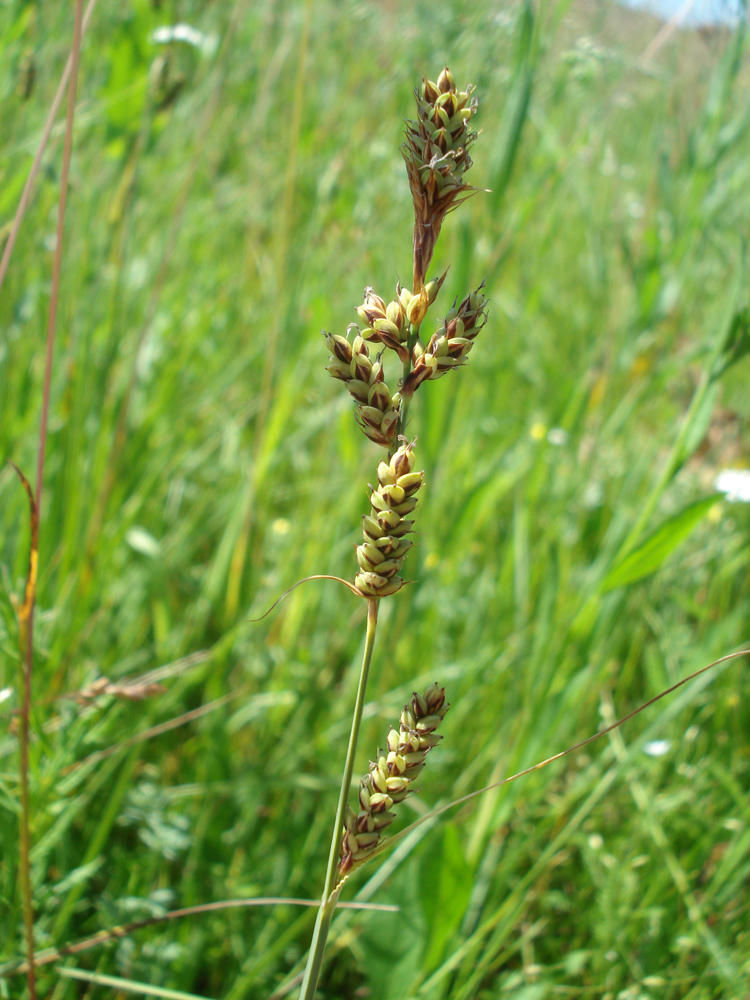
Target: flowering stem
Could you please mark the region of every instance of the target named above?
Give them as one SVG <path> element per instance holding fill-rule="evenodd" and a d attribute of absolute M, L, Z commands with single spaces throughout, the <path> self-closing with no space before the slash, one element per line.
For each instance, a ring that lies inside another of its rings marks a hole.
<path fill-rule="evenodd" d="M 316 922 L 299 1000 L 313 1000 L 322 964 L 329 928 L 341 888 L 336 886 L 339 850 L 354 768 L 354 761 L 365 701 L 366 691 L 375 638 L 379 600 L 371 597 L 368 601 L 367 625 L 364 651 L 345 765 L 334 826 L 323 894 Z"/>
<path fill-rule="evenodd" d="M 24 602 L 19 615 L 19 640 L 22 662 L 22 700 L 19 733 L 19 786 L 20 806 L 19 829 L 19 876 L 22 899 L 27 961 L 27 985 L 30 1000 L 37 999 L 35 955 L 33 890 L 31 878 L 31 849 L 29 769 L 29 749 L 34 653 L 34 618 L 38 556 L 38 530 L 42 498 L 45 452 L 48 424 L 57 310 L 61 275 L 64 227 L 73 136 L 73 129 L 83 22 L 83 0 L 76 0 L 68 93 L 66 124 L 61 172 L 55 250 L 50 298 L 37 466 L 36 495 L 25 483 L 31 504 L 31 526 L 30 565 Z"/>

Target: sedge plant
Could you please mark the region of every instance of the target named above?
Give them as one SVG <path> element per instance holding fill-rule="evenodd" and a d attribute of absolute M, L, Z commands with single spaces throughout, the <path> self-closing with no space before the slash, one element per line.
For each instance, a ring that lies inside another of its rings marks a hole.
<path fill-rule="evenodd" d="M 469 166 L 470 124 L 476 106 L 469 93 L 459 95 L 447 69 L 434 85 L 424 82 L 418 96 L 418 118 L 407 125 L 406 162 L 415 208 L 412 289 L 397 287 L 394 301 L 387 303 L 368 288 L 358 311 L 362 328 L 352 329 L 347 337 L 327 337 L 332 356 L 328 372 L 346 385 L 356 402 L 356 415 L 365 434 L 385 451 L 371 495 L 371 510 L 363 519 L 363 540 L 357 551 L 359 568 L 354 587 L 368 607 L 366 650 L 324 892 L 302 995 L 313 996 L 330 922 L 347 875 L 408 834 L 385 837 L 399 802 L 408 796 L 426 763 L 426 754 L 440 741 L 438 729 L 447 710 L 444 690 L 437 684 L 412 697 L 361 782 L 355 811 L 349 804 L 355 752 L 375 634 L 379 601 L 396 593 L 405 584 L 400 575 L 409 548 L 410 520 L 424 476 L 417 469 L 418 447 L 406 437 L 408 409 L 412 396 L 423 381 L 437 378 L 464 361 L 485 318 L 486 306 L 481 289 L 453 306 L 430 339 L 424 331 L 436 325 L 426 313 L 440 309 L 439 293 L 446 276 L 429 279 L 428 273 L 443 217 L 472 190 L 463 179 Z M 119 937 L 149 923 L 229 905 L 279 902 L 275 900 L 230 901 L 189 908 L 106 931 L 58 949 L 35 950 L 28 833 L 19 855 L 27 931 L 27 962 L 14 970 L 29 977 L 29 994 L 34 996 L 34 968 Z M 619 578 L 632 569 L 638 538 L 665 488 L 684 458 L 686 444 L 705 409 L 703 403 L 714 380 L 723 372 L 735 326 L 731 325 L 706 368 L 706 374 L 647 505 L 620 552 Z M 32 618 L 36 542 L 32 540 L 32 569 L 19 623 L 21 646 L 30 663 L 33 646 L 24 628 Z M 612 730 L 621 720 L 566 751 L 440 808 L 442 812 L 573 751 Z M 22 755 L 28 751 L 31 665 L 23 678 L 26 705 L 19 717 L 19 747 Z M 399 390 L 393 396 L 386 387 L 384 363 L 391 348 L 399 357 L 389 382 Z M 95 682 L 80 693 L 82 697 L 99 692 L 117 693 L 117 686 Z M 28 762 L 21 766 L 21 782 L 28 781 Z M 38 510 L 29 487 L 33 524 Z M 24 823 L 28 823 L 28 795 L 22 809 Z M 437 814 L 422 817 L 410 829 Z M 746 326 L 740 330 L 747 344 Z"/>
<path fill-rule="evenodd" d="M 331 356 L 327 371 L 345 385 L 355 402 L 355 417 L 365 436 L 386 451 L 377 468 L 375 486 L 370 486 L 370 511 L 363 516 L 363 540 L 355 552 L 359 568 L 352 589 L 368 603 L 365 646 L 322 898 L 300 994 L 301 1000 L 310 1000 L 315 994 L 332 917 L 347 875 L 370 859 L 382 844 L 383 832 L 396 817 L 392 809 L 413 791 L 412 784 L 424 768 L 426 756 L 442 737 L 435 733 L 448 709 L 444 689 L 436 683 L 414 695 L 387 737 L 387 748 L 377 753 L 359 787 L 359 810 L 355 812 L 348 803 L 375 639 L 379 602 L 397 593 L 406 583 L 400 573 L 412 542 L 407 538 L 415 522 L 408 517 L 416 508 L 425 473 L 416 470 L 415 442 L 405 436 L 411 399 L 420 386 L 463 366 L 487 317 L 487 302 L 481 286 L 438 316 L 436 327 L 429 335 L 423 333 L 429 310 L 435 303 L 448 271 L 429 279 L 428 275 L 443 219 L 475 190 L 465 180 L 471 164 L 469 150 L 477 135 L 470 127 L 478 105 L 471 86 L 460 92 L 447 66 L 434 82 L 424 78 L 416 91 L 417 118 L 407 121 L 403 151 L 414 209 L 412 289 L 397 284 L 394 297 L 388 302 L 368 286 L 357 312 L 362 327 L 352 322 L 345 336 L 324 334 Z M 395 393 L 386 382 L 385 363 L 390 351 L 396 354 L 401 373 Z"/>

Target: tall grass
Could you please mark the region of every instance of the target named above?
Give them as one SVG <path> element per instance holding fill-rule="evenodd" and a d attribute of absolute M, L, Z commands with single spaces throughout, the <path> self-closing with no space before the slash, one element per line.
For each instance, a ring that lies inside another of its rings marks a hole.
<path fill-rule="evenodd" d="M 318 897 L 365 615 L 347 604 L 333 583 L 306 584 L 260 625 L 245 624 L 304 574 L 347 574 L 373 453 L 364 455 L 346 403 L 320 375 L 320 328 L 345 329 L 365 281 L 386 288 L 411 268 L 392 248 L 410 246 L 409 193 L 394 153 L 414 78 L 444 60 L 483 95 L 474 172 L 492 192 L 475 198 L 446 226 L 436 260 L 454 263 L 442 293 L 449 300 L 484 273 L 494 311 L 470 381 L 445 379 L 414 402 L 427 480 L 419 522 L 439 525 L 410 556 L 415 584 L 382 606 L 378 642 L 393 655 L 374 661 L 361 741 L 372 746 L 411 691 L 440 677 L 452 696 L 439 766 L 413 816 L 562 749 L 748 637 L 748 506 L 707 504 L 689 525 L 689 505 L 710 495 L 718 468 L 748 465 L 747 358 L 707 385 L 711 362 L 748 287 L 741 246 L 749 224 L 746 38 L 679 34 L 645 70 L 637 64 L 656 23 L 613 7 L 549 2 L 539 8 L 441 5 L 259 5 L 98 5 L 83 48 L 42 511 L 30 776 L 32 863 L 39 950 L 183 907 L 244 897 Z M 400 905 L 400 912 L 341 911 L 334 921 L 320 992 L 331 997 L 541 998 L 555 996 L 741 997 L 747 991 L 748 715 L 744 667 L 726 663 L 604 741 L 422 827 L 351 884 L 347 898 Z M 224 1000 L 285 995 L 302 969 L 315 912 L 289 905 L 220 910 L 161 923 L 39 968 L 39 996 L 79 996 L 84 986 L 55 970 L 114 977 L 85 995 L 152 986 Z M 57 125 L 0 294 L 0 457 L 34 468 L 63 129 Z M 0 12 L 0 229 L 6 234 L 71 43 L 72 8 L 17 3 Z M 0 706 L 0 954 L 4 963 L 23 959 L 22 908 L 18 884 L 17 627 L 10 595 L 22 593 L 28 555 L 27 501 L 10 470 L 0 474 L 0 690 L 13 689 Z M 137 703 L 110 694 L 81 704 L 70 697 L 99 677 L 161 684 L 166 690 Z M 608 577 L 662 524 L 676 544 L 622 578 Z M 205 48 L 150 43 L 155 27 L 183 21 L 205 33 Z M 38 70 L 27 101 L 14 88 L 30 51 Z M 0 978 L 8 996 L 23 996 L 23 976 Z M 669 741 L 663 757 L 643 752 L 654 740 Z"/>

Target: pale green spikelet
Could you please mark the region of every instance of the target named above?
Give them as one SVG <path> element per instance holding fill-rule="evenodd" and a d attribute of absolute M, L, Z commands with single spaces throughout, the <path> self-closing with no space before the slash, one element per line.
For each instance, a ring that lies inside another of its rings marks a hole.
<path fill-rule="evenodd" d="M 405 520 L 405 515 L 414 510 L 417 504 L 416 493 L 422 484 L 424 472 L 413 472 L 415 460 L 412 444 L 403 443 L 388 462 L 380 461 L 377 472 L 378 486 L 371 489 L 371 513 L 363 517 L 363 543 L 357 547 L 357 559 L 360 569 L 353 583 L 363 596 L 381 598 L 397 592 L 405 583 L 398 575 L 406 555 L 413 543 L 403 537 L 410 532 L 414 521 Z"/>
<path fill-rule="evenodd" d="M 400 295 L 401 289 L 399 284 L 397 291 L 397 297 L 388 304 L 369 287 L 365 289 L 363 304 L 356 309 L 360 319 L 368 325 L 361 331 L 361 335 L 365 340 L 379 342 L 397 353 L 402 363 L 408 360 L 409 356 L 407 345 L 408 331 L 406 310 Z"/>
<path fill-rule="evenodd" d="M 363 304 L 357 308 L 358 316 L 367 327 L 357 332 L 367 341 L 375 341 L 394 351 L 403 364 L 409 360 L 408 343 L 410 326 L 418 326 L 422 321 L 427 309 L 435 300 L 448 272 L 446 270 L 443 274 L 429 282 L 422 291 L 416 294 L 398 284 L 396 290 L 396 297 L 388 304 L 369 287 L 365 289 Z"/>
<path fill-rule="evenodd" d="M 357 403 L 356 418 L 362 430 L 369 439 L 382 446 L 390 449 L 395 446 L 400 398 L 397 394 L 392 396 L 384 379 L 382 363 L 379 358 L 371 359 L 366 341 L 357 331 L 351 343 L 344 337 L 325 333 L 326 342 L 332 353 L 329 364 L 326 369 L 332 376 L 344 382 Z M 358 330 L 353 323 L 349 330 Z"/>
<path fill-rule="evenodd" d="M 402 711 L 398 730 L 392 728 L 387 738 L 387 753 L 379 750 L 375 761 L 371 761 L 369 772 L 360 782 L 358 812 L 348 808 L 340 849 L 339 873 L 344 876 L 356 865 L 367 860 L 379 843 L 383 830 L 396 818 L 390 808 L 406 798 L 413 790 L 412 784 L 424 768 L 426 755 L 443 738 L 435 732 L 448 710 L 444 688 L 434 683 L 421 695 L 415 692 L 411 700 Z"/>

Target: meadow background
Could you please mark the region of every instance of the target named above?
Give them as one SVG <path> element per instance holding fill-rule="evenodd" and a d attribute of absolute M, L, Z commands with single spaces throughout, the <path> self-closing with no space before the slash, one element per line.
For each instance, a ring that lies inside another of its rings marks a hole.
<path fill-rule="evenodd" d="M 233 898 L 320 895 L 363 638 L 365 608 L 335 582 L 306 583 L 260 624 L 247 624 L 302 575 L 354 575 L 354 549 L 378 452 L 356 429 L 347 395 L 328 377 L 321 328 L 343 334 L 367 284 L 386 297 L 411 273 L 411 203 L 399 146 L 415 83 L 448 63 L 460 85 L 473 81 L 481 104 L 471 181 L 483 189 L 445 223 L 434 265 L 452 267 L 439 301 L 443 308 L 486 278 L 491 316 L 464 371 L 423 388 L 411 411 L 426 480 L 405 592 L 383 602 L 359 757 L 361 772 L 412 690 L 437 680 L 449 690 L 445 738 L 400 822 L 560 751 L 750 637 L 750 505 L 711 501 L 717 471 L 750 463 L 748 358 L 727 368 L 717 348 L 748 286 L 743 254 L 750 229 L 750 111 L 747 37 L 722 28 L 680 32 L 643 59 L 661 24 L 647 15 L 594 2 L 477 3 L 99 1 L 83 45 L 43 504 L 31 777 L 33 870 L 40 949 L 180 907 Z M 742 660 L 719 667 L 581 752 L 446 814 L 353 878 L 343 898 L 399 905 L 399 913 L 341 911 L 334 925 L 320 995 L 331 998 L 490 1000 L 744 998 L 750 986 L 750 684 Z M 41 997 L 129 996 L 124 987 L 72 981 L 59 968 L 122 978 L 133 992 L 235 999 L 293 996 L 314 923 L 313 909 L 272 906 L 216 912 L 153 926 L 40 969 Z M 64 117 L 61 113 L 0 297 L 0 455 L 34 476 Z M 19 659 L 13 595 L 22 595 L 29 543 L 27 501 L 9 467 L 0 479 L 0 994 L 25 996 L 25 979 L 8 973 L 23 949 L 17 860 Z M 4 243 L 72 37 L 72 4 L 0 3 L 0 240 Z M 82 705 L 70 696 L 100 678 L 157 681 L 165 690 L 138 704 L 108 695 Z M 189 41 L 155 42 L 154 30 L 183 22 L 201 33 Z"/>

